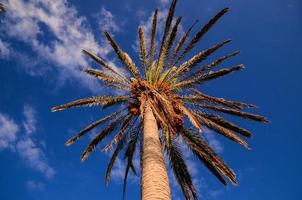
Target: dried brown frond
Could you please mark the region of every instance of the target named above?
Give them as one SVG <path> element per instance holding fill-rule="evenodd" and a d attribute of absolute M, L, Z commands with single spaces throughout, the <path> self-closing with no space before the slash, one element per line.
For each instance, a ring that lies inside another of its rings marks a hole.
<path fill-rule="evenodd" d="M 204 129 L 201 124 L 200 124 L 198 120 L 194 115 L 194 114 L 189 111 L 186 107 L 181 104 L 178 105 L 180 105 L 180 109 L 183 114 L 186 115 L 194 127 L 196 127 L 200 132 L 204 131 Z"/>
<path fill-rule="evenodd" d="M 223 118 L 218 115 L 204 113 L 200 112 L 199 114 L 207 118 L 221 126 L 228 129 L 236 132 L 241 134 L 242 135 L 247 137 L 251 137 L 251 132 L 232 123 Z"/>
<path fill-rule="evenodd" d="M 253 108 L 257 107 L 255 105 L 239 102 L 226 100 L 222 98 L 213 97 L 205 94 L 201 92 L 194 88 L 192 88 L 189 90 L 196 94 L 195 98 L 196 97 L 199 100 L 203 100 L 207 102 L 208 103 L 212 103 L 221 104 L 221 105 L 236 109 L 249 108 Z M 198 98 L 199 97 L 201 98 Z"/>
<path fill-rule="evenodd" d="M 240 144 L 246 148 L 248 148 L 248 145 L 246 141 L 245 141 L 237 135 L 230 130 L 216 123 L 210 119 L 204 117 L 202 112 L 198 111 L 194 111 L 196 117 L 197 117 L 201 124 L 202 124 L 213 130 L 218 133 L 222 135 L 239 144 Z"/>
<path fill-rule="evenodd" d="M 52 110 L 54 112 L 63 110 L 68 109 L 74 107 L 93 106 L 105 106 L 105 107 L 128 100 L 129 98 L 129 96 L 98 96 L 96 97 L 92 97 L 81 99 L 76 100 L 69 103 L 64 104 L 59 106 L 53 107 Z"/>
<path fill-rule="evenodd" d="M 270 121 L 264 117 L 263 116 L 250 113 L 246 112 L 241 112 L 243 111 L 227 108 L 226 108 L 218 106 L 211 106 L 205 105 L 200 107 L 211 110 L 228 114 L 237 116 L 243 118 L 260 122 L 264 123 L 268 123 Z"/>

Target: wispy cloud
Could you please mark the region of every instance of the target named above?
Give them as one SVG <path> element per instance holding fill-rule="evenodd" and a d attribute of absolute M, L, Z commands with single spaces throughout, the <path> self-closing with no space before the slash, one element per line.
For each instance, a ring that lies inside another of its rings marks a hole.
<path fill-rule="evenodd" d="M 217 139 L 215 134 L 217 134 L 211 130 L 206 128 L 206 129 L 203 135 L 205 139 L 209 145 L 209 146 L 213 148 L 215 152 L 220 153 L 222 153 L 224 149 L 223 144 Z"/>
<path fill-rule="evenodd" d="M 7 116 L 1 113 L 0 114 L 0 151 L 4 149 L 13 149 L 14 147 L 15 142 L 17 139 L 17 133 L 19 129 L 18 125 L 17 125 L 13 119 L 11 119 Z"/>
<path fill-rule="evenodd" d="M 88 78 L 80 70 L 88 64 L 86 59 L 80 49 L 86 49 L 106 57 L 111 50 L 108 45 L 104 40 L 98 41 L 95 39 L 93 31 L 90 29 L 86 18 L 78 15 L 76 8 L 72 6 L 65 0 L 46 0 L 42 1 L 36 0 L 7 0 L 7 12 L 4 19 L 5 23 L 0 29 L 10 41 L 17 41 L 29 46 L 34 54 L 43 61 L 45 61 L 41 67 L 49 69 L 43 71 L 52 70 L 59 73 L 59 80 L 63 82 L 70 79 L 80 80 L 81 83 L 91 88 L 97 83 Z M 118 27 L 113 20 L 114 18 L 110 12 L 103 7 L 100 13 L 103 17 L 98 18 L 99 24 L 114 31 L 118 31 Z M 5 49 L 1 55 L 9 54 L 8 52 L 16 52 L 28 55 L 19 49 L 8 50 L 8 45 L 2 42 L 0 44 L 1 49 Z M 36 75 L 34 69 L 41 73 L 38 67 L 30 68 L 31 75 Z M 10 56 L 17 56 L 15 53 Z M 32 55 L 31 60 L 35 60 Z M 54 65 L 49 65 L 50 62 Z"/>
<path fill-rule="evenodd" d="M 102 7 L 100 12 L 95 15 L 96 18 L 98 22 L 99 28 L 101 31 L 102 32 L 106 31 L 113 32 L 119 32 L 120 30 L 119 26 L 117 25 L 116 20 L 112 13 L 104 7 Z"/>
<path fill-rule="evenodd" d="M 31 190 L 35 190 L 42 191 L 45 189 L 45 184 L 41 182 L 32 180 L 30 180 L 26 182 L 26 185 L 27 189 Z"/>
<path fill-rule="evenodd" d="M 43 174 L 48 178 L 52 178 L 55 174 L 55 172 L 53 168 L 49 166 L 45 155 L 41 148 L 37 147 L 37 146 L 31 138 L 27 137 L 23 139 L 21 139 L 17 142 L 16 147 L 18 154 L 21 158 L 25 164 Z"/>
<path fill-rule="evenodd" d="M 37 131 L 36 124 L 37 124 L 36 117 L 36 112 L 34 108 L 29 105 L 24 105 L 23 113 L 25 120 L 21 122 L 21 126 L 16 123 L 15 120 L 0 112 L 0 150 L 8 150 L 13 153 L 16 153 L 27 166 L 43 174 L 46 178 L 51 178 L 55 175 L 55 171 L 49 164 L 46 156 L 42 149 L 35 140 L 32 135 L 33 133 Z M 21 130 L 25 131 L 23 133 L 19 133 Z M 22 125 L 25 129 L 21 129 Z"/>
<path fill-rule="evenodd" d="M 25 130 L 26 134 L 30 135 L 36 131 L 36 127 L 37 123 L 35 110 L 29 105 L 25 105 L 23 110 L 23 114 L 25 118 L 25 120 L 23 122 L 23 126 Z"/>
<path fill-rule="evenodd" d="M 8 59 L 10 52 L 10 48 L 8 44 L 8 43 L 5 42 L 0 39 L 0 58 Z"/>

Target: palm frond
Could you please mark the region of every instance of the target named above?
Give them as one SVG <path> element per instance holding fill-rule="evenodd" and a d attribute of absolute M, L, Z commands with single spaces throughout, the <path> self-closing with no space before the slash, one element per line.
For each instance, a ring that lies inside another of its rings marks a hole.
<path fill-rule="evenodd" d="M 260 115 L 250 113 L 237 110 L 229 108 L 225 108 L 220 106 L 210 106 L 206 105 L 204 106 L 200 106 L 204 109 L 208 109 L 211 110 L 228 114 L 237 116 L 242 118 L 251 120 L 264 123 L 268 123 L 270 121 L 264 117 Z"/>
<path fill-rule="evenodd" d="M 107 39 L 117 55 L 120 60 L 123 64 L 135 78 L 138 78 L 139 76 L 139 72 L 135 64 L 128 54 L 121 49 L 115 41 L 110 35 L 109 33 L 105 31 L 104 33 Z"/>
<path fill-rule="evenodd" d="M 176 21 L 174 26 L 173 27 L 169 36 L 165 42 L 165 43 L 162 48 L 161 55 L 160 53 L 157 65 L 157 74 L 159 74 L 163 68 L 167 57 L 168 57 L 169 52 L 176 37 L 179 24 L 180 24 L 182 18 L 180 17 L 178 17 Z"/>
<path fill-rule="evenodd" d="M 235 56 L 241 53 L 239 52 L 241 51 L 237 51 L 233 52 L 229 54 L 223 56 L 213 61 L 213 62 L 208 65 L 201 67 L 197 72 L 196 70 L 195 74 L 199 74 L 204 72 L 207 71 L 211 70 L 211 69 L 220 64 L 227 59 Z"/>
<path fill-rule="evenodd" d="M 195 78 L 190 79 L 175 83 L 174 86 L 175 89 L 179 89 L 191 86 L 195 84 L 199 84 L 203 82 L 211 80 L 222 77 L 233 72 L 238 71 L 244 69 L 244 65 L 240 64 L 233 67 L 227 68 L 222 69 L 215 72 L 210 72 L 206 74 L 198 76 Z"/>
<path fill-rule="evenodd" d="M 189 120 L 195 128 L 197 128 L 200 132 L 204 131 L 204 129 L 192 112 L 191 112 L 184 106 L 180 104 L 180 109 L 183 114 L 187 116 Z"/>
<path fill-rule="evenodd" d="M 52 108 L 52 112 L 54 112 L 64 110 L 75 107 L 80 107 L 87 106 L 91 107 L 92 106 L 102 106 L 106 107 L 119 103 L 126 101 L 131 97 L 127 96 L 98 96 L 96 97 L 92 97 L 81 99 L 76 100 L 59 106 L 56 106 Z"/>
<path fill-rule="evenodd" d="M 106 185 L 108 185 L 110 180 L 111 171 L 114 165 L 115 161 L 118 156 L 120 152 L 123 148 L 125 144 L 125 140 L 126 140 L 124 137 L 123 139 L 119 141 L 116 147 L 114 152 L 111 157 L 110 161 L 107 167 L 106 174 Z"/>
<path fill-rule="evenodd" d="M 171 5 L 170 5 L 166 20 L 165 26 L 163 34 L 160 48 L 159 57 L 161 57 L 162 52 L 163 48 L 166 43 L 166 39 L 170 30 L 172 22 L 174 15 L 177 2 L 177 0 L 172 0 Z"/>
<path fill-rule="evenodd" d="M 239 144 L 248 149 L 248 145 L 247 142 L 230 130 L 220 125 L 209 119 L 204 117 L 202 112 L 198 111 L 196 111 L 194 112 L 197 118 L 199 119 L 200 123 L 208 127 L 208 128 L 213 130 L 218 133 L 222 135 Z"/>
<path fill-rule="evenodd" d="M 119 142 L 124 136 L 125 135 L 127 135 L 128 131 L 132 129 L 135 122 L 138 117 L 136 117 L 132 115 L 129 116 L 129 117 L 125 119 L 119 131 L 115 135 L 113 139 L 102 149 L 107 152 L 108 151 L 112 149 L 113 145 Z"/>
<path fill-rule="evenodd" d="M 95 69 L 89 68 L 84 69 L 84 72 L 87 73 L 87 74 L 97 78 L 100 80 L 102 80 L 107 86 L 111 86 L 115 87 L 119 89 L 125 90 L 129 90 L 129 83 L 124 81 L 124 80 L 117 77 L 113 77 L 110 75 L 109 75 L 102 71 Z"/>
<path fill-rule="evenodd" d="M 123 186 L 123 199 L 125 199 L 126 185 L 129 169 L 131 168 L 134 174 L 136 174 L 136 171 L 133 164 L 133 157 L 136 149 L 138 138 L 138 134 L 140 129 L 138 128 L 133 133 L 126 149 L 124 159 L 127 158 L 127 163 L 125 171 L 124 181 Z"/>
<path fill-rule="evenodd" d="M 196 94 L 196 96 L 202 98 L 198 100 L 204 99 L 208 102 L 220 104 L 224 106 L 225 106 L 236 109 L 249 108 L 255 108 L 256 106 L 254 105 L 241 102 L 232 101 L 226 100 L 222 98 L 213 97 L 205 94 L 197 90 L 197 89 L 192 88 L 189 90 Z"/>
<path fill-rule="evenodd" d="M 120 123 L 131 114 L 127 114 L 126 116 L 124 115 L 120 115 L 118 116 L 114 119 L 99 133 L 94 137 L 82 154 L 80 159 L 83 161 L 87 159 L 88 157 L 100 142 L 117 128 Z"/>
<path fill-rule="evenodd" d="M 205 33 L 207 33 L 212 26 L 229 10 L 229 8 L 225 8 L 223 9 L 211 19 L 210 20 L 209 22 L 198 31 L 194 37 L 185 48 L 181 55 L 179 56 L 177 60 L 178 62 L 182 60 L 191 49 L 201 40 Z"/>
<path fill-rule="evenodd" d="M 179 52 L 184 44 L 186 40 L 189 36 L 191 32 L 194 27 L 198 22 L 198 20 L 196 20 L 189 28 L 179 40 L 178 43 L 177 43 L 171 59 L 170 62 L 170 66 L 171 64 L 176 65 L 176 64 L 175 60 Z"/>
<path fill-rule="evenodd" d="M 98 126 L 102 125 L 103 124 L 112 119 L 121 113 L 124 109 L 122 109 L 120 110 L 110 114 L 105 117 L 98 120 L 92 123 L 83 129 L 73 137 L 68 140 L 65 144 L 67 146 L 69 146 L 76 142 L 79 139 L 90 131 Z"/>
<path fill-rule="evenodd" d="M 176 141 L 172 141 L 171 145 L 165 147 L 168 153 L 168 154 L 171 167 L 173 170 L 176 179 L 181 187 L 182 190 L 184 195 L 187 200 L 193 200 L 191 199 L 197 200 L 197 193 L 190 174 L 188 170 L 187 166 L 181 152 L 178 147 L 178 145 Z"/>
<path fill-rule="evenodd" d="M 230 122 L 226 120 L 218 115 L 203 113 L 200 112 L 199 114 L 223 127 L 236 132 L 241 134 L 242 135 L 247 137 L 251 137 L 251 132 Z"/>
<path fill-rule="evenodd" d="M 139 52 L 141 63 L 142 64 L 145 74 L 147 70 L 147 52 L 145 38 L 144 29 L 141 27 L 139 27 L 138 31 L 140 47 L 140 54 Z"/>
<path fill-rule="evenodd" d="M 183 130 L 179 132 L 185 142 L 192 151 L 194 155 L 195 155 L 207 166 L 205 167 L 211 166 L 210 168 L 213 173 L 214 171 L 214 175 L 224 184 L 225 184 L 225 182 L 221 175 L 225 176 L 227 178 L 231 181 L 232 184 L 237 185 L 236 176 L 235 174 L 224 162 L 207 144 L 199 135 L 192 130 L 188 129 L 183 129 Z"/>
<path fill-rule="evenodd" d="M 148 65 L 148 69 L 150 68 L 154 60 L 155 52 L 155 43 L 156 35 L 157 23 L 157 19 L 158 11 L 157 8 L 154 12 L 152 20 L 152 26 L 151 30 L 150 45 L 149 56 Z"/>
<path fill-rule="evenodd" d="M 113 66 L 109 65 L 102 57 L 98 56 L 95 54 L 87 50 L 83 49 L 82 51 L 88 56 L 95 61 L 111 72 L 116 75 L 125 82 L 128 83 L 130 82 L 121 74 L 115 70 Z"/>
<path fill-rule="evenodd" d="M 176 76 L 180 76 L 186 72 L 187 72 L 192 68 L 205 59 L 210 55 L 220 48 L 232 41 L 230 40 L 225 40 L 207 49 L 200 52 L 191 58 L 187 61 L 180 65 L 178 69 L 177 68 Z"/>

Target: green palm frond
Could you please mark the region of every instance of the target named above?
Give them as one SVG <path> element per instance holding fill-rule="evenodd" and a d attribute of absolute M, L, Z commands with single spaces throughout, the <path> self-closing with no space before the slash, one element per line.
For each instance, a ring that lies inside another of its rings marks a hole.
<path fill-rule="evenodd" d="M 156 37 L 157 23 L 157 19 L 158 11 L 157 8 L 154 12 L 152 20 L 152 26 L 151 30 L 150 45 L 149 55 L 148 66 L 148 71 L 149 69 L 153 63 L 154 62 L 155 50 L 155 41 Z"/>
<path fill-rule="evenodd" d="M 143 67 L 145 73 L 147 70 L 147 51 L 146 47 L 145 36 L 144 31 L 142 27 L 139 27 L 138 33 L 139 37 L 140 49 L 140 57 L 141 63 Z"/>
<path fill-rule="evenodd" d="M 205 50 L 200 52 L 187 61 L 180 65 L 178 69 L 177 68 L 176 76 L 180 76 L 187 72 L 192 68 L 208 57 L 210 55 L 217 50 L 232 41 L 230 40 L 226 40 L 224 41 L 219 43 Z"/>

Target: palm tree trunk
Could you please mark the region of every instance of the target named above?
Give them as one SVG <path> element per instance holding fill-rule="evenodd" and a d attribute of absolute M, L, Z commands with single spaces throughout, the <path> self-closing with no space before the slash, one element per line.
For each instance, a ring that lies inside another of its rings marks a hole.
<path fill-rule="evenodd" d="M 142 165 L 141 188 L 141 192 L 142 200 L 170 200 L 171 198 L 170 190 L 169 181 L 167 174 L 166 165 L 165 167 L 164 157 L 159 138 L 158 128 L 157 123 L 152 110 L 147 101 L 146 104 L 144 118 L 144 128 L 142 148 Z"/>

